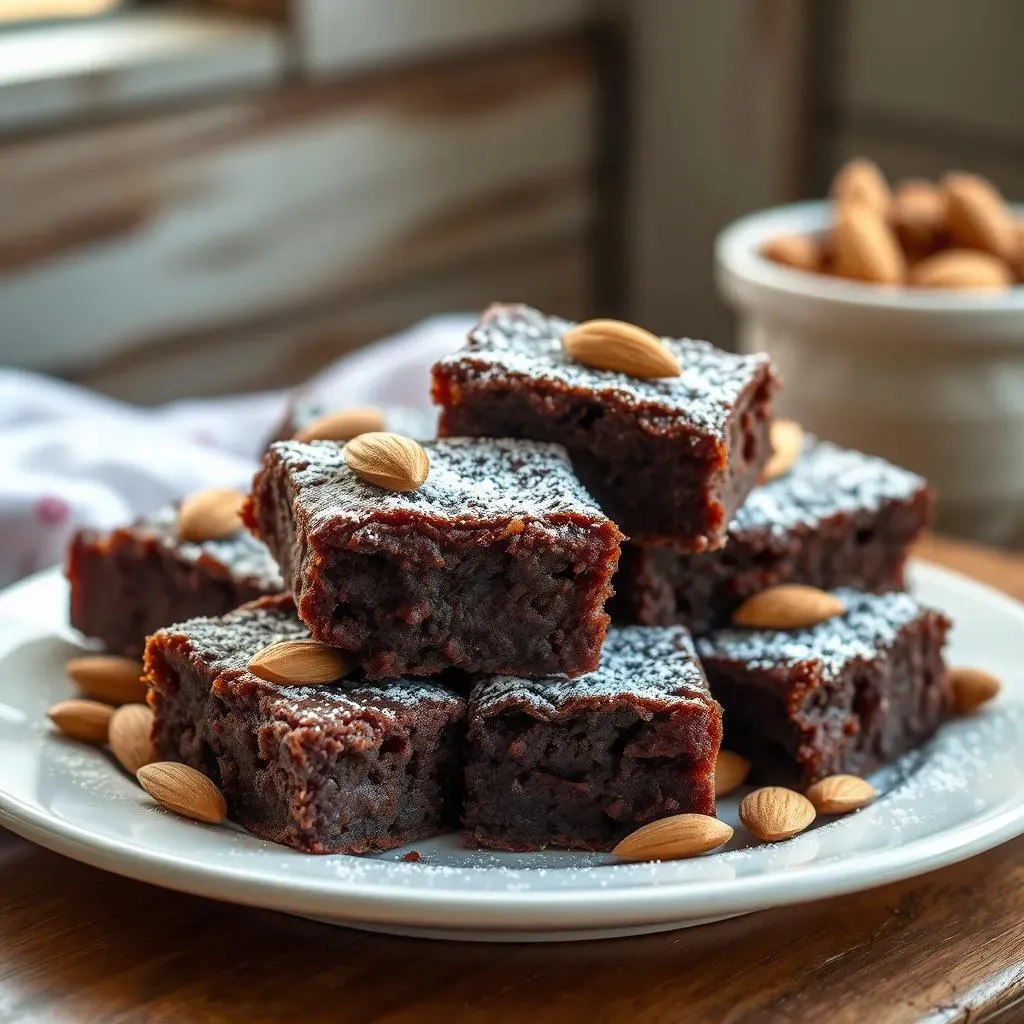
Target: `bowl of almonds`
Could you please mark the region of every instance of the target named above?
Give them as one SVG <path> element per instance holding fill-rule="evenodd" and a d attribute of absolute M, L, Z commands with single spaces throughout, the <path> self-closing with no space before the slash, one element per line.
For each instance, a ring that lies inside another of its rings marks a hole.
<path fill-rule="evenodd" d="M 930 478 L 941 495 L 939 525 L 944 529 L 1001 544 L 1024 544 L 1024 210 L 1007 202 L 993 184 L 975 174 L 953 171 L 936 181 L 915 178 L 890 185 L 875 164 L 859 158 L 839 170 L 827 199 L 774 208 L 744 217 L 724 230 L 715 244 L 719 291 L 738 314 L 739 344 L 744 351 L 768 351 L 786 379 L 779 410 L 825 438 L 889 458 Z"/>

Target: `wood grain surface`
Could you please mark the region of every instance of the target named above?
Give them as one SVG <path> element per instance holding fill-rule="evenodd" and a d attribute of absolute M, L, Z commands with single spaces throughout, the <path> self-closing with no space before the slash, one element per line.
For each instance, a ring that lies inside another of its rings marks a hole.
<path fill-rule="evenodd" d="M 1024 1021 L 1024 837 L 970 861 L 920 878 L 856 895 L 753 915 L 705 927 L 640 938 L 558 945 L 480 945 L 401 939 L 362 933 L 168 892 L 100 872 L 53 855 L 0 830 L 0 1024 L 128 1024 L 273 1024 L 277 1022 L 501 1022 L 612 1021 L 753 1024 L 1007 1024 Z M 1024 599 L 1024 558 L 931 539 L 921 552 L 930 560 L 950 564 Z"/>

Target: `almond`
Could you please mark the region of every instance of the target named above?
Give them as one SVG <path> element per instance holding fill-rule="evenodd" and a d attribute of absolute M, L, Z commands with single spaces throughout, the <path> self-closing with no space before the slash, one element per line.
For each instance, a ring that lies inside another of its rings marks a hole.
<path fill-rule="evenodd" d="M 153 724 L 154 718 L 152 710 L 144 704 L 135 703 L 122 706 L 115 711 L 109 723 L 109 736 L 108 741 L 112 752 L 120 764 L 133 776 L 144 766 L 157 759 L 152 740 Z"/>
<path fill-rule="evenodd" d="M 741 786 L 748 776 L 751 769 L 751 762 L 737 753 L 726 750 L 720 750 L 717 757 L 715 772 L 715 797 L 726 795 Z"/>
<path fill-rule="evenodd" d="M 403 492 L 415 490 L 425 482 L 429 473 L 429 461 L 426 451 L 415 441 L 400 435 L 384 432 L 368 432 L 355 437 L 345 445 L 343 452 L 346 463 L 361 478 L 389 490 Z"/>
<path fill-rule="evenodd" d="M 716 818 L 699 814 L 687 813 L 652 821 L 638 829 L 619 842 L 612 852 L 616 856 L 628 860 L 641 861 L 681 859 L 700 855 L 723 845 L 732 838 L 733 828 Z"/>
<path fill-rule="evenodd" d="M 772 261 L 794 268 L 816 273 L 822 268 L 824 261 L 824 247 L 816 237 L 803 235 L 787 235 L 773 238 L 764 243 L 761 251 L 763 256 Z"/>
<path fill-rule="evenodd" d="M 949 670 L 949 681 L 956 710 L 962 714 L 968 714 L 997 696 L 1002 687 L 1001 681 L 993 674 L 983 669 L 971 667 L 954 667 Z"/>
<path fill-rule="evenodd" d="M 830 192 L 833 199 L 838 203 L 843 204 L 853 202 L 864 205 L 882 216 L 887 214 L 891 198 L 889 187 L 879 167 L 873 161 L 862 158 L 849 161 L 843 166 L 834 178 Z"/>
<path fill-rule="evenodd" d="M 252 657 L 247 666 L 251 673 L 267 681 L 279 684 L 292 684 L 331 683 L 343 678 L 351 671 L 352 665 L 348 656 L 338 649 L 311 639 L 282 640 L 265 648 Z"/>
<path fill-rule="evenodd" d="M 1009 267 L 1004 261 L 988 253 L 967 249 L 948 249 L 927 258 L 912 267 L 909 276 L 909 284 L 917 287 L 968 290 L 1006 290 L 1012 286 L 1012 275 Z"/>
<path fill-rule="evenodd" d="M 981 176 L 961 173 L 955 173 L 944 176 L 943 183 L 948 205 L 949 227 L 954 244 L 971 249 L 982 250 L 1009 262 L 1015 257 L 1017 243 L 1015 222 L 1011 211 L 1000 193 L 991 183 Z"/>
<path fill-rule="evenodd" d="M 295 433 L 294 440 L 307 443 L 316 440 L 339 441 L 347 441 L 361 434 L 385 430 L 385 418 L 383 412 L 375 407 L 355 407 L 334 411 L 321 417 Z"/>
<path fill-rule="evenodd" d="M 803 448 L 803 432 L 800 424 L 790 420 L 775 420 L 771 426 L 771 442 L 773 453 L 761 472 L 761 482 L 767 482 L 788 473 L 799 458 Z"/>
<path fill-rule="evenodd" d="M 582 322 L 567 330 L 562 338 L 563 349 L 568 356 L 578 362 L 594 368 L 622 373 L 638 378 L 647 379 L 679 376 L 682 372 L 680 364 L 673 352 L 655 335 L 635 325 L 615 320 L 602 319 Z"/>
<path fill-rule="evenodd" d="M 925 179 L 909 179 L 901 184 L 894 195 L 890 209 L 890 222 L 900 242 L 907 254 L 915 258 L 921 258 L 930 254 L 939 248 L 948 229 L 948 212 L 945 192 L 936 184 Z"/>
<path fill-rule="evenodd" d="M 182 501 L 178 514 L 177 533 L 182 540 L 196 543 L 225 538 L 241 528 L 240 512 L 246 496 L 237 490 L 221 488 L 215 488 L 197 492 Z"/>
<path fill-rule="evenodd" d="M 883 284 L 898 284 L 905 277 L 905 261 L 894 233 L 881 214 L 874 209 L 861 203 L 846 203 L 839 206 L 832 236 L 834 271 L 838 275 L 867 282 Z"/>
<path fill-rule="evenodd" d="M 85 699 L 69 699 L 56 704 L 47 709 L 47 715 L 57 728 L 70 737 L 89 743 L 101 744 L 107 741 L 109 724 L 115 710 L 111 705 L 97 701 Z"/>
<path fill-rule="evenodd" d="M 846 609 L 843 601 L 834 595 L 810 586 L 795 584 L 785 584 L 767 589 L 746 599 L 732 614 L 732 623 L 737 626 L 756 629 L 783 630 L 806 628 L 845 614 Z"/>
<path fill-rule="evenodd" d="M 740 804 L 739 815 L 742 824 L 763 842 L 774 842 L 789 838 L 805 830 L 815 819 L 815 808 L 806 797 L 792 790 L 780 787 L 765 787 L 754 791 L 743 798 Z"/>
<path fill-rule="evenodd" d="M 125 657 L 102 655 L 72 658 L 65 665 L 66 673 L 76 684 L 85 696 L 114 705 L 139 702 L 146 700 L 147 686 L 142 682 L 143 667 L 141 662 Z"/>
<path fill-rule="evenodd" d="M 878 796 L 877 790 L 865 780 L 856 776 L 845 774 L 837 774 L 820 780 L 812 785 L 805 794 L 819 814 L 845 814 L 867 805 Z"/>
<path fill-rule="evenodd" d="M 1017 223 L 1017 250 L 1014 262 L 1014 267 L 1017 282 L 1024 284 L 1024 222 Z"/>
<path fill-rule="evenodd" d="M 161 805 L 183 816 L 202 822 L 218 823 L 224 819 L 227 811 L 225 798 L 215 784 L 203 774 L 188 766 L 177 762 L 153 762 L 137 770 L 137 778 L 143 788 Z"/>

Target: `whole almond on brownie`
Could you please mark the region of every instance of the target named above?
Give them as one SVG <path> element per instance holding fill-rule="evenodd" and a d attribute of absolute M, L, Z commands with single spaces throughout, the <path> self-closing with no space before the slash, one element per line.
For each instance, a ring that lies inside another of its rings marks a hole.
<path fill-rule="evenodd" d="M 246 496 L 235 489 L 213 488 L 197 492 L 185 498 L 180 505 L 177 526 L 178 536 L 183 540 L 197 543 L 227 537 L 242 528 L 240 514 Z"/>
<path fill-rule="evenodd" d="M 430 462 L 426 452 L 420 444 L 413 440 L 396 434 L 383 432 L 369 432 L 355 437 L 344 446 L 343 453 L 345 462 L 358 476 L 387 490 L 398 492 L 414 491 L 425 482 L 429 474 Z"/>
<path fill-rule="evenodd" d="M 796 584 L 782 584 L 762 591 L 746 599 L 732 614 L 733 625 L 755 629 L 778 630 L 803 629 L 842 615 L 846 612 L 844 601 L 835 595 L 811 586 Z"/>
<path fill-rule="evenodd" d="M 839 275 L 867 282 L 883 284 L 899 284 L 905 277 L 905 260 L 894 233 L 880 212 L 862 203 L 845 203 L 838 206 L 832 237 L 834 271 Z"/>
<path fill-rule="evenodd" d="M 562 343 L 566 354 L 576 361 L 593 368 L 619 372 L 642 379 L 680 376 L 680 364 L 674 353 L 654 334 L 635 325 L 621 321 L 604 319 L 586 321 L 572 326 L 563 334 Z"/>
<path fill-rule="evenodd" d="M 943 186 L 947 198 L 950 234 L 954 243 L 963 247 L 988 252 L 1009 263 L 1015 258 L 1017 251 L 1017 226 L 1011 211 L 1001 194 L 991 182 L 978 175 L 952 172 L 943 178 Z"/>
<path fill-rule="evenodd" d="M 365 433 L 385 431 L 385 420 L 383 412 L 375 407 L 355 407 L 333 411 L 324 415 L 295 432 L 293 439 L 307 443 L 316 440 L 346 441 Z"/>

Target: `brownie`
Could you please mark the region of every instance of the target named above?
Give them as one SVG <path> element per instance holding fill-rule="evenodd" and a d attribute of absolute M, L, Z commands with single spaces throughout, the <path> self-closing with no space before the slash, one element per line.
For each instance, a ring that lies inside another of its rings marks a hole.
<path fill-rule="evenodd" d="M 227 538 L 196 543 L 182 541 L 176 534 L 177 510 L 169 508 L 134 524 L 108 532 L 81 530 L 74 535 L 69 551 L 67 574 L 70 584 L 70 623 L 86 636 L 101 640 L 108 651 L 132 657 L 141 656 L 147 636 L 163 626 L 197 616 L 221 614 L 264 595 L 281 593 L 285 587 L 268 550 L 243 527 Z"/>
<path fill-rule="evenodd" d="M 830 590 L 840 586 L 874 592 L 902 589 L 907 552 L 929 521 L 934 499 L 924 479 L 879 459 L 808 438 L 801 458 L 789 473 L 756 488 L 736 514 L 730 527 L 727 546 L 718 551 L 687 555 L 663 548 L 625 544 L 611 609 L 615 621 L 657 625 L 682 624 L 698 634 L 726 625 L 734 609 L 750 595 L 782 583 L 799 583 Z"/>
<path fill-rule="evenodd" d="M 440 361 L 433 369 L 433 398 L 442 408 L 440 434 L 527 438 L 558 442 L 567 447 L 579 477 L 607 513 L 633 541 L 699 551 L 722 547 L 731 517 L 750 492 L 771 452 L 769 433 L 772 394 L 777 383 L 766 354 L 743 356 L 722 352 L 703 340 L 665 340 L 684 368 L 680 377 L 641 379 L 576 363 L 564 354 L 561 339 L 572 323 L 523 306 L 495 305 L 470 333 L 467 348 Z"/>
<path fill-rule="evenodd" d="M 714 770 L 722 734 L 721 709 L 711 697 L 688 632 L 679 627 L 625 627 L 609 631 L 599 669 L 577 679 L 498 677 L 478 681 L 470 694 L 465 779 L 464 833 L 468 844 L 521 852 L 551 846 L 606 851 L 641 824 L 676 813 L 714 814 Z"/>
<path fill-rule="evenodd" d="M 262 599 L 220 618 L 199 618 L 158 631 L 147 643 L 145 662 L 155 719 L 154 741 L 161 756 L 186 763 L 214 779 L 226 796 L 231 817 L 260 837 L 314 853 L 359 852 L 388 849 L 441 832 L 457 821 L 466 700 L 437 679 L 347 680 L 331 685 L 281 685 L 265 681 L 246 670 L 250 658 L 273 642 L 310 636 L 287 596 Z"/>
<path fill-rule="evenodd" d="M 267 444 L 277 440 L 288 440 L 327 415 L 351 407 L 351 402 L 334 399 L 306 390 L 295 392 L 290 399 L 281 420 L 276 426 Z M 382 429 L 420 440 L 436 437 L 436 419 L 418 410 L 406 407 L 388 407 L 381 410 L 383 422 Z"/>
<path fill-rule="evenodd" d="M 834 591 L 846 602 L 846 614 L 806 629 L 792 631 L 723 629 L 695 641 L 714 696 L 724 708 L 725 747 L 752 760 L 751 780 L 804 787 L 832 773 L 864 775 L 929 738 L 951 711 L 951 696 L 943 660 L 943 648 L 950 622 L 943 614 L 923 606 L 907 593 L 868 594 L 842 589 Z"/>
<path fill-rule="evenodd" d="M 577 481 L 562 447 L 516 440 L 447 439 L 424 443 L 430 460 L 429 478 L 416 491 L 396 493 L 364 481 L 345 464 L 341 446 L 330 442 L 276 442 L 266 453 L 244 516 L 272 550 L 297 603 L 299 615 L 315 638 L 354 653 L 370 678 L 431 674 L 453 667 L 486 674 L 577 675 L 597 667 L 608 620 L 604 607 L 618 560 L 621 534 Z"/>

